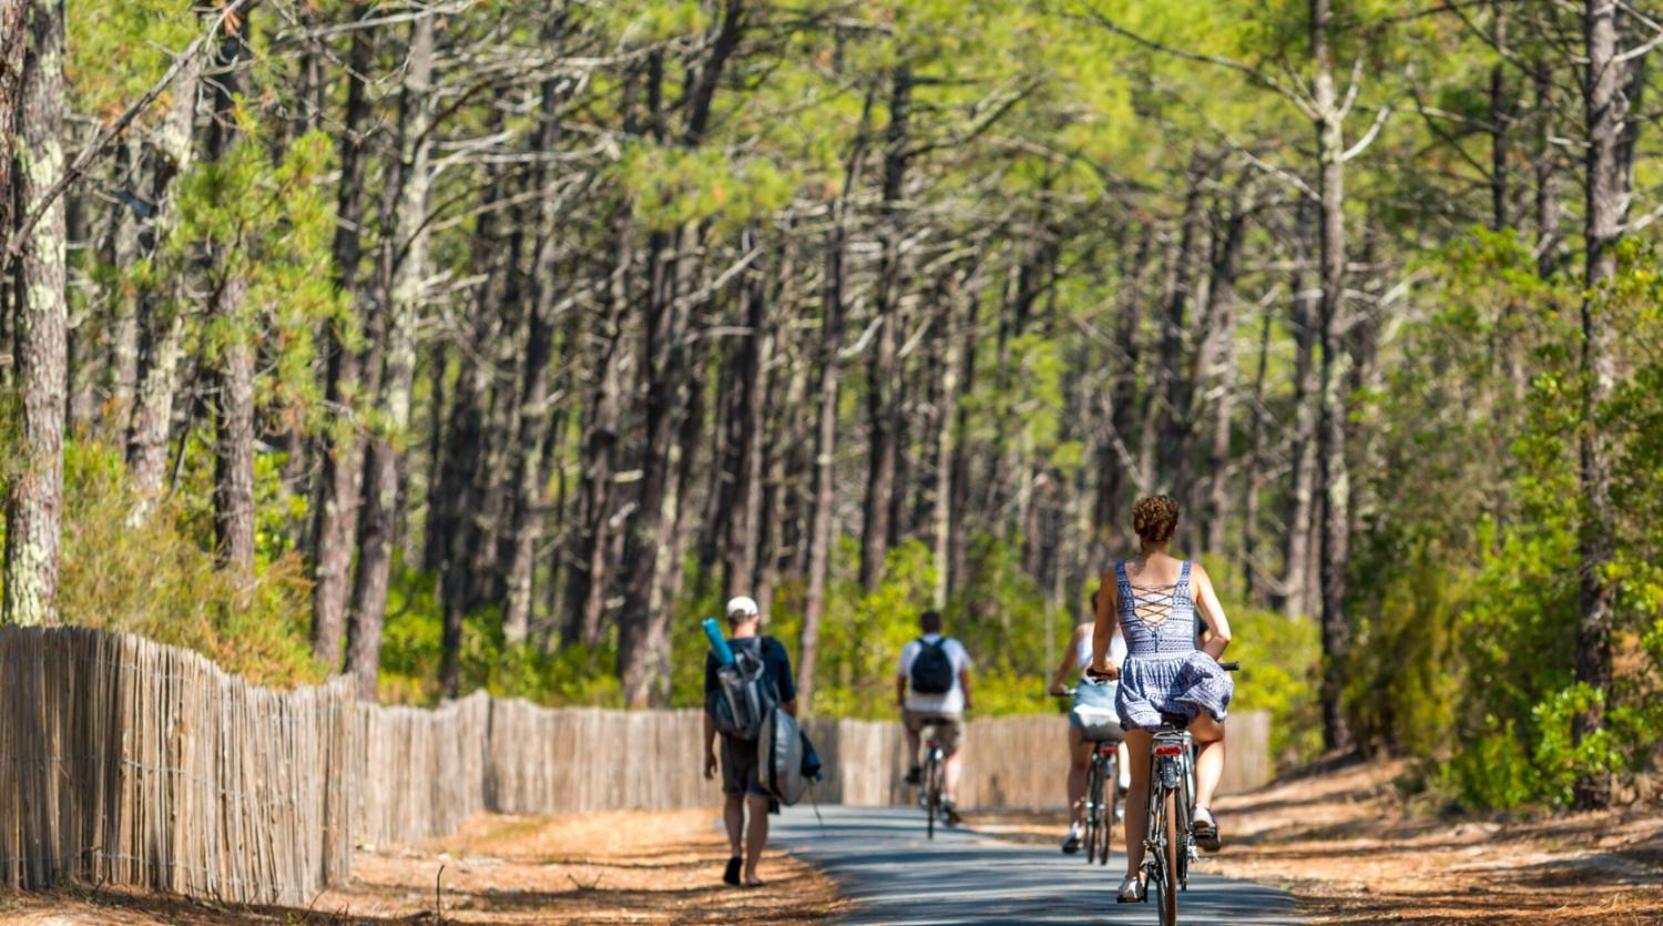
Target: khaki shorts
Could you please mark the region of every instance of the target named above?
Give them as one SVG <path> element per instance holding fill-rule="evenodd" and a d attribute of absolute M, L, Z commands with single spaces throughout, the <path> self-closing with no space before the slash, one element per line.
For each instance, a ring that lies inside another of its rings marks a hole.
<path fill-rule="evenodd" d="M 950 713 L 931 711 L 916 711 L 903 709 L 903 723 L 906 730 L 913 733 L 920 733 L 927 721 L 939 721 L 935 727 L 935 738 L 949 754 L 957 752 L 962 744 L 964 723 L 962 713 Z"/>

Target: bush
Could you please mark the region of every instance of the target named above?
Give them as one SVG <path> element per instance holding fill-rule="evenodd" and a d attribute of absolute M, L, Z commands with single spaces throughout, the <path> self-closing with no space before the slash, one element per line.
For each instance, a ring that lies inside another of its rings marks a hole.
<path fill-rule="evenodd" d="M 184 528 L 180 506 L 168 502 L 143 521 L 131 518 L 135 502 L 119 452 L 99 444 L 72 442 L 66 447 L 60 598 L 60 609 L 64 622 L 142 635 L 158 642 L 199 651 L 226 669 L 259 684 L 283 686 L 319 682 L 325 674 L 311 656 L 307 625 L 310 586 L 297 555 L 289 554 L 259 560 L 251 586 L 216 567 L 213 554 Z"/>

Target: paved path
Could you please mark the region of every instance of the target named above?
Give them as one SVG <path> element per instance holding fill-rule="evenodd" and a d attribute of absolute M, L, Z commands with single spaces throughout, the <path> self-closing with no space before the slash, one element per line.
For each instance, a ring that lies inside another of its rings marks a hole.
<path fill-rule="evenodd" d="M 868 808 L 822 807 L 823 830 L 809 806 L 798 806 L 775 818 L 774 838 L 832 876 L 855 907 L 838 922 L 852 924 L 992 924 L 1156 924 L 1155 904 L 1116 905 L 1113 895 L 1125 862 L 1117 853 L 1107 867 L 1087 865 L 1083 855 L 1066 857 L 1055 848 L 1006 842 L 968 832 L 939 830 L 933 843 L 925 839 L 922 812 L 911 808 Z M 1300 922 L 1289 896 L 1270 887 L 1193 872 L 1188 891 L 1181 895 L 1179 923 L 1185 926 L 1291 926 Z"/>

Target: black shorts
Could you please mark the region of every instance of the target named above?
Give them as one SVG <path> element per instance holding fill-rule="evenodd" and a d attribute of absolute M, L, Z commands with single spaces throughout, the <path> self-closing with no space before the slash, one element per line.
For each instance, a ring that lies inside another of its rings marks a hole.
<path fill-rule="evenodd" d="M 722 735 L 721 740 L 720 761 L 722 769 L 723 793 L 730 796 L 755 795 L 761 797 L 772 797 L 760 782 L 760 767 L 757 741 Z"/>

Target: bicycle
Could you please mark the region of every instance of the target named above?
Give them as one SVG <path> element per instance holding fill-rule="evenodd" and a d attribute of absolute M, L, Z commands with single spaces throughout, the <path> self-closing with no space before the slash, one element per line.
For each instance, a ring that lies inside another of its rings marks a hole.
<path fill-rule="evenodd" d="M 1088 772 L 1087 785 L 1083 815 L 1085 827 L 1084 841 L 1087 849 L 1087 863 L 1106 865 L 1110 856 L 1112 841 L 1112 831 L 1118 794 L 1118 738 L 1088 739 L 1094 746 Z M 1070 688 L 1056 694 L 1056 697 L 1074 698 L 1077 690 Z"/>
<path fill-rule="evenodd" d="M 942 817 L 944 823 L 950 825 L 953 821 L 943 813 L 943 798 L 946 753 L 944 746 L 936 736 L 939 726 L 948 722 L 943 719 L 929 719 L 922 722 L 922 730 L 925 734 L 925 760 L 922 767 L 919 801 L 926 809 L 927 821 L 927 837 L 933 841 L 938 816 Z"/>
<path fill-rule="evenodd" d="M 1149 787 L 1149 822 L 1146 836 L 1143 869 L 1147 872 L 1145 902 L 1151 893 L 1156 894 L 1159 923 L 1163 926 L 1177 926 L 1178 892 L 1187 889 L 1188 865 L 1199 856 L 1193 828 L 1195 780 L 1194 776 L 1195 750 L 1193 738 L 1187 730 L 1189 719 L 1186 715 L 1162 714 L 1163 725 L 1153 733 Z M 1237 671 L 1239 662 L 1220 663 L 1225 671 Z"/>

